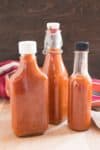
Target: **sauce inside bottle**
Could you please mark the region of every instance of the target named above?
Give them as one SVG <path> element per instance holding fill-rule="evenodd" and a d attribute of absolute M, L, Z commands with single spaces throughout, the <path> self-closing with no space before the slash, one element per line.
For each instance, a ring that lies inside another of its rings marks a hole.
<path fill-rule="evenodd" d="M 46 56 L 45 55 L 45 59 L 42 70 L 43 70 L 43 72 L 47 74 L 48 78 L 48 83 L 49 107 L 49 123 L 54 124 L 58 124 L 65 120 L 67 117 L 67 111 L 68 93 L 68 74 L 63 62 L 62 56 L 62 52 L 63 52 L 61 48 L 62 46 L 62 41 L 61 32 L 59 28 L 59 23 L 48 23 L 47 25 L 47 29 L 45 38 L 44 47 L 44 51 L 43 51 Z"/>
<path fill-rule="evenodd" d="M 75 55 L 74 64 L 74 69 L 72 75 L 70 76 L 69 85 L 69 93 L 68 110 L 68 119 L 69 127 L 74 130 L 81 131 L 86 130 L 90 127 L 91 121 L 91 111 L 92 93 L 92 81 L 90 76 L 88 72 L 88 55 L 89 47 L 88 42 L 78 42 L 76 45 Z"/>
<path fill-rule="evenodd" d="M 20 60 L 20 64 L 18 69 L 14 75 L 12 75 L 9 82 L 10 82 L 10 92 L 11 106 L 12 122 L 12 126 L 14 131 L 17 136 L 23 136 L 36 135 L 43 134 L 46 129 L 47 129 L 48 125 L 48 79 L 46 75 L 40 71 L 39 67 L 38 67 L 35 55 L 36 51 L 36 42 L 34 41 L 21 41 L 23 42 L 19 42 L 19 52 L 21 55 Z"/>

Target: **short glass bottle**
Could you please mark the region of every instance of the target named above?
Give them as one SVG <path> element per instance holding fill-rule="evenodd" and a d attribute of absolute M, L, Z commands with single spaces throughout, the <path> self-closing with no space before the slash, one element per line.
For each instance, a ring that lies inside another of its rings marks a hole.
<path fill-rule="evenodd" d="M 72 75 L 70 76 L 69 83 L 69 92 L 68 109 L 68 123 L 70 128 L 74 130 L 81 131 L 86 130 L 90 127 L 91 121 L 91 111 L 92 93 L 92 81 L 90 76 L 88 72 L 88 58 L 89 46 L 88 42 L 77 42 L 76 46 L 74 62 L 74 67 Z"/>

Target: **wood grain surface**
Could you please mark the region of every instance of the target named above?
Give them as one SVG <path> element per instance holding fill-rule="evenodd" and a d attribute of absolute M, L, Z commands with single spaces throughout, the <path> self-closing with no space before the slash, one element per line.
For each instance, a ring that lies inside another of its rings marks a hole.
<path fill-rule="evenodd" d="M 25 138 L 20 138 L 16 137 L 12 129 L 11 122 L 11 112 L 9 104 L 8 102 L 4 100 L 0 100 L 0 150 L 41 150 L 68 150 L 81 150 L 99 150 L 100 148 L 100 129 L 98 129 L 93 123 L 91 126 L 89 130 L 82 132 L 77 132 L 70 130 L 66 121 L 57 126 L 52 126 L 51 124 L 45 134 L 41 136 L 36 136 Z"/>
<path fill-rule="evenodd" d="M 89 41 L 90 43 L 90 49 L 89 66 L 89 70 L 93 78 L 94 77 L 100 78 L 100 23 L 100 1 L 98 0 L 80 0 L 82 1 L 76 0 L 0 0 L 0 60 L 13 59 L 19 58 L 18 57 L 17 46 L 17 42 L 21 40 L 36 40 L 38 43 L 38 52 L 37 56 L 39 64 L 40 65 L 42 65 L 43 61 L 42 48 L 43 50 L 43 42 L 45 33 L 46 23 L 49 21 L 57 21 L 61 23 L 62 35 L 63 35 L 64 45 L 63 47 L 64 51 L 63 56 L 65 64 L 70 74 L 72 72 L 73 64 L 73 55 L 74 45 L 75 41 L 82 40 Z"/>

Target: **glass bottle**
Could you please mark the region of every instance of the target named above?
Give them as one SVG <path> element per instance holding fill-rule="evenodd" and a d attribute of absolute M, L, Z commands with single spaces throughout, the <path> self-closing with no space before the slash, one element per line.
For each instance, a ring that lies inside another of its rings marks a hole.
<path fill-rule="evenodd" d="M 70 76 L 69 83 L 69 93 L 68 110 L 68 119 L 69 127 L 74 130 L 81 131 L 86 130 L 90 127 L 91 121 L 91 110 L 92 92 L 92 81 L 90 76 L 88 72 L 88 61 L 89 43 L 87 42 L 83 42 L 81 41 L 76 43 L 75 57 L 74 60 L 74 66 L 72 75 Z"/>
<path fill-rule="evenodd" d="M 42 73 L 37 64 L 36 57 L 35 55 L 37 50 L 36 47 L 36 42 L 34 41 L 21 41 L 23 42 L 19 42 L 19 52 L 21 56 L 20 57 L 20 64 L 18 69 L 15 74 L 11 76 L 9 83 L 10 87 L 10 92 L 11 106 L 12 126 L 14 131 L 17 136 L 27 136 L 34 135 L 43 134 L 46 129 L 47 129 L 48 125 L 48 80 L 47 76 L 43 73 Z"/>
<path fill-rule="evenodd" d="M 47 74 L 48 78 L 48 83 L 49 107 L 49 123 L 54 124 L 58 124 L 65 120 L 67 117 L 67 111 L 68 93 L 68 74 L 63 61 L 62 56 L 62 51 L 63 53 L 62 47 L 63 43 L 62 42 L 62 38 L 61 34 L 60 25 L 59 23 L 47 23 L 47 27 L 44 44 L 44 49 L 43 53 L 45 54 L 45 58 L 42 70 L 43 70 L 43 72 Z"/>

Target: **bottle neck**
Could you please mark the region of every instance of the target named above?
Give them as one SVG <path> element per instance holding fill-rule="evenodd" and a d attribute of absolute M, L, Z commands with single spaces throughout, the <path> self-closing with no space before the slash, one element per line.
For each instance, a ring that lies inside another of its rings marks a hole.
<path fill-rule="evenodd" d="M 83 52 L 82 50 L 82 52 L 78 51 L 75 51 L 75 55 L 74 58 L 75 56 L 74 61 L 74 66 L 73 73 L 76 74 L 76 73 L 83 74 L 88 74 L 88 51 Z"/>
<path fill-rule="evenodd" d="M 59 52 L 59 53 L 63 51 L 61 50 L 63 43 L 61 33 L 61 31 L 59 30 L 54 31 L 56 32 L 50 32 L 52 31 L 48 30 L 46 32 L 44 43 L 44 48 L 43 53 L 46 54 L 47 54 L 47 53 L 52 51 L 53 52 Z"/>
<path fill-rule="evenodd" d="M 21 55 L 20 58 L 20 62 L 23 63 L 31 63 L 31 62 L 35 64 L 36 64 L 36 56 L 33 54 L 23 54 L 25 55 Z"/>

